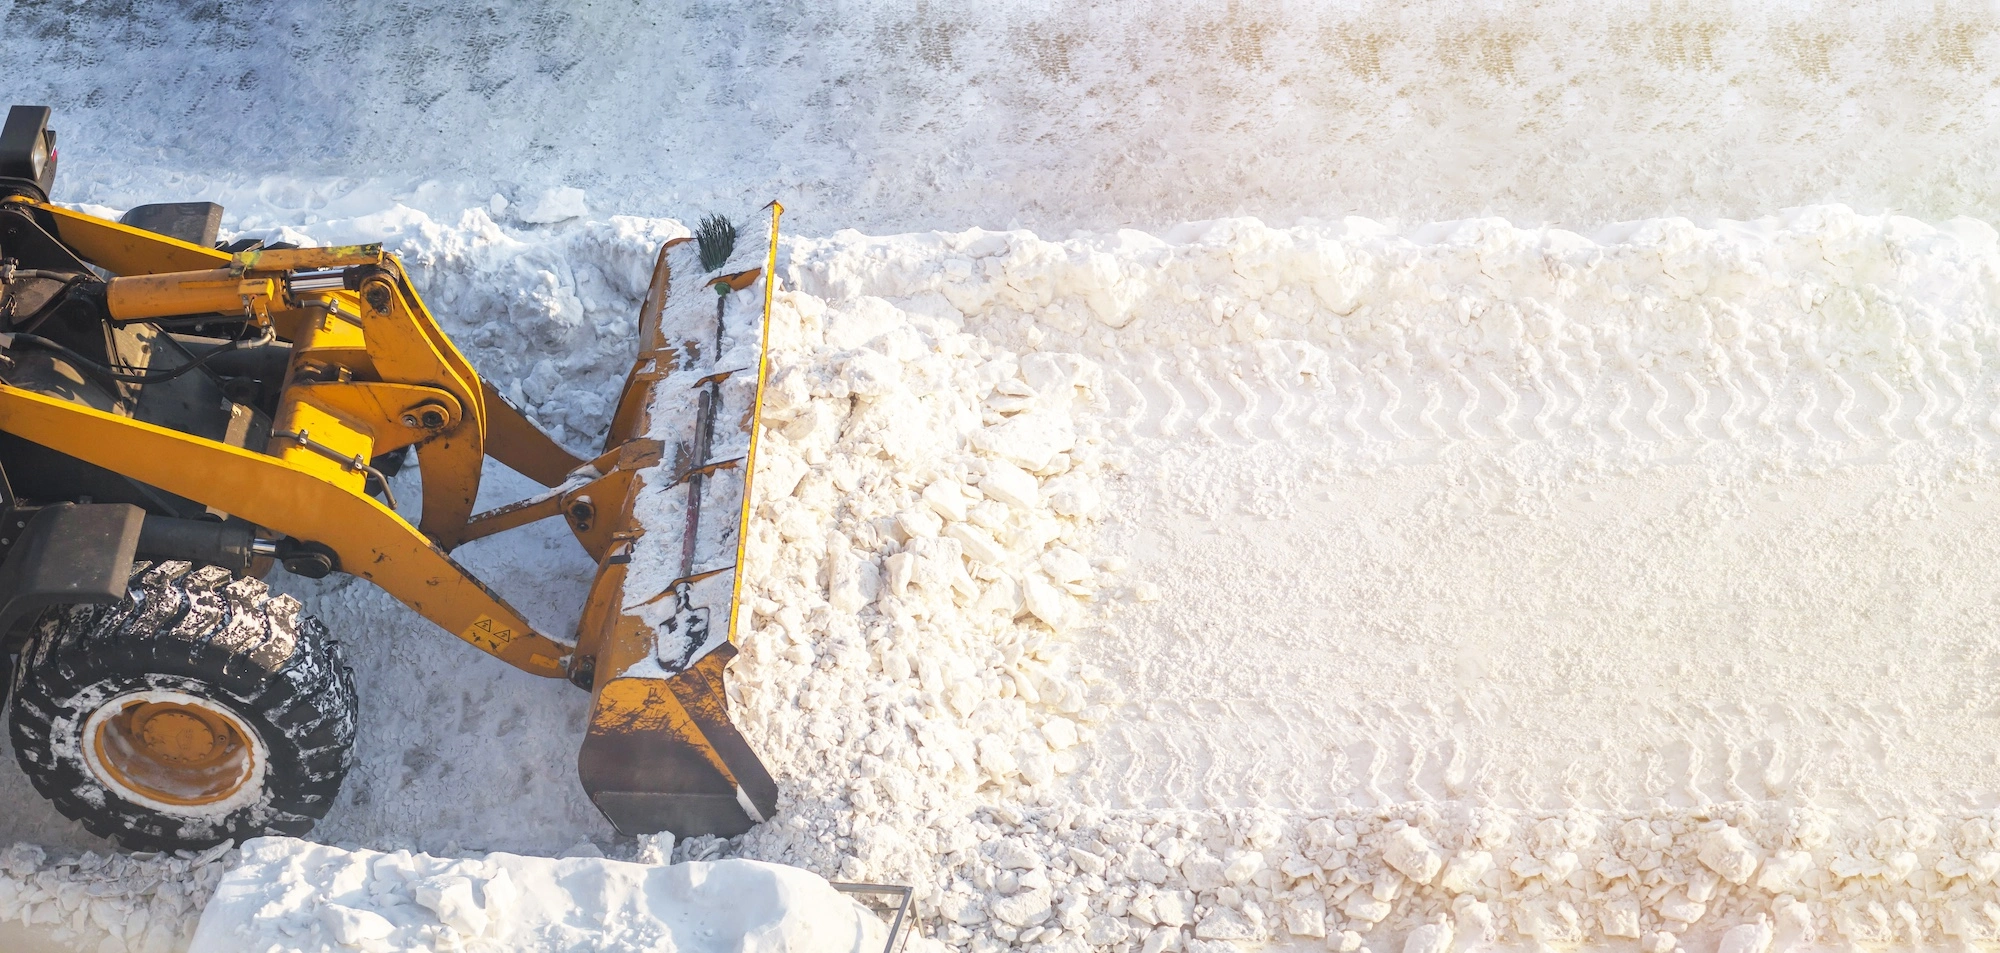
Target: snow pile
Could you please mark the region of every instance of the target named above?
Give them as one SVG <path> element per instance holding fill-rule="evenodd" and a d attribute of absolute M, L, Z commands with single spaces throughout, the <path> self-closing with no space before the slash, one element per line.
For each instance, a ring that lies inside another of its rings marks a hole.
<path fill-rule="evenodd" d="M 551 859 L 497 853 L 462 859 L 330 847 L 290 838 L 257 838 L 243 845 L 240 863 L 218 885 L 190 947 L 205 953 L 356 950 L 583 951 L 606 953 L 668 949 L 693 953 L 772 949 L 789 953 L 877 953 L 887 941 L 885 924 L 816 876 L 795 868 L 738 860 L 665 866 L 589 858 Z"/>
<path fill-rule="evenodd" d="M 1991 815 L 1955 794 L 1985 777 L 1974 684 L 1952 653 L 1896 647 L 1902 631 L 1839 622 L 1908 602 L 1907 591 L 1802 576 L 1815 552 L 1860 540 L 1856 563 L 1879 572 L 1905 556 L 1912 519 L 1953 540 L 1948 563 L 1927 552 L 1925 574 L 1976 572 L 1996 555 L 1944 497 L 1991 492 L 2000 379 L 1987 358 L 1999 257 L 1990 228 L 1964 220 L 1942 228 L 1828 207 L 1709 229 L 1673 220 L 1622 225 L 1591 237 L 1476 220 L 1403 232 L 1362 220 L 1276 231 L 1246 220 L 1046 242 L 1026 233 L 964 233 L 795 241 L 776 330 L 772 414 L 748 577 L 756 617 L 735 670 L 741 720 L 786 787 L 786 811 L 738 849 L 851 877 L 913 881 L 936 936 L 956 947 L 1132 948 L 1146 953 L 1292 937 L 1351 951 L 1368 941 L 1427 951 L 1497 942 L 1634 940 L 1659 953 L 1701 936 L 1744 952 L 1807 942 L 1987 942 L 2000 936 Z M 1847 717 L 1764 716 L 1766 699 L 1799 713 L 1861 688 L 1923 713 L 1896 719 L 1899 750 L 1851 746 Z M 1712 575 L 1716 562 L 1831 601 L 1823 614 L 1741 581 L 1712 608 L 1677 567 Z M 1715 653 L 1690 724 L 1674 687 L 1626 690 L 1625 652 L 1647 678 Z M 1607 617 L 1548 625 L 1519 607 L 1580 598 Z M 1894 681 L 1809 653 L 1851 641 L 1851 656 L 1921 673 Z M 1743 645 L 1737 604 L 1772 606 L 1757 624 L 1778 650 Z M 1785 502 L 1827 480 L 1847 481 L 1823 514 Z M 1948 598 L 1918 624 L 1976 641 Z M 1544 581 L 1517 570 L 1568 549 L 1582 553 Z M 1464 611 L 1499 620 L 1459 631 L 1423 616 Z M 1485 577 L 1447 556 L 1476 554 Z"/>
<path fill-rule="evenodd" d="M 751 613 L 733 683 L 740 695 L 739 718 L 784 781 L 791 805 L 779 820 L 749 835 L 749 843 L 797 853 L 796 860 L 848 876 L 920 866 L 969 829 L 961 823 L 971 795 L 984 786 L 1012 800 L 1018 790 L 1043 791 L 1075 766 L 1088 674 L 1074 665 L 1066 632 L 1087 618 L 1089 601 L 1116 579 L 1117 560 L 1093 562 L 1082 553 L 1104 504 L 1096 489 L 1104 450 L 1086 411 L 1102 399 L 1102 377 L 1093 363 L 1067 354 L 1017 353 L 963 330 L 964 318 L 939 294 L 892 300 L 858 295 L 832 305 L 810 291 L 780 291 L 773 321 L 773 375 L 766 391 L 766 442 L 762 444 L 744 598 Z"/>
<path fill-rule="evenodd" d="M 236 852 L 226 845 L 195 855 L 86 852 L 72 859 L 51 861 L 40 847 L 18 843 L 0 852 L 0 946 L 25 953 L 70 948 L 115 953 L 159 953 L 187 949 L 202 909 Z"/>

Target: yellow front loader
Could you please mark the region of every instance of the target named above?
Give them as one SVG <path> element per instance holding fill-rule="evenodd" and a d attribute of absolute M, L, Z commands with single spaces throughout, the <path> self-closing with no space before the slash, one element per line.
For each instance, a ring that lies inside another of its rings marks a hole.
<path fill-rule="evenodd" d="M 638 353 L 602 450 L 586 460 L 557 444 L 479 375 L 442 332 L 398 260 L 374 245 L 314 249 L 214 244 L 221 209 L 200 203 L 140 207 L 114 223 L 48 203 L 57 157 L 45 107 L 14 107 L 0 136 L 0 634 L 11 662 L 9 729 L 22 765 L 41 793 L 92 830 L 139 850 L 200 846 L 267 832 L 301 833 L 328 810 L 351 758 L 355 688 L 328 634 L 288 596 L 273 596 L 259 578 L 275 564 L 311 577 L 339 571 L 368 580 L 441 628 L 505 663 L 594 693 L 578 766 L 587 794 L 621 832 L 737 835 L 777 811 L 776 784 L 730 720 L 724 681 L 735 625 L 780 208 L 741 241 L 723 220 L 661 248 L 638 323 Z M 458 545 L 547 518 L 561 518 L 599 565 L 575 633 L 543 633 L 448 555 Z M 541 495 L 482 513 L 473 508 L 488 457 L 548 487 Z M 413 448 L 423 490 L 414 525 L 398 512 L 389 478 Z"/>

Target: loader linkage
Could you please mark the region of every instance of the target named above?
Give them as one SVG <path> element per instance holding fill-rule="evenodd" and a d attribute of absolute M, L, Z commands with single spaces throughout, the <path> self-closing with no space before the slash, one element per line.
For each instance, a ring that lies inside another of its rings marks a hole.
<path fill-rule="evenodd" d="M 122 405 L 98 406 L 7 373 L 15 358 L 65 364 L 96 374 L 88 359 L 25 329 L 0 337 L 0 433 L 66 455 L 255 530 L 257 549 L 307 573 L 340 571 L 368 580 L 448 632 L 525 672 L 570 681 L 595 694 L 578 769 L 592 800 L 622 832 L 735 835 L 776 812 L 776 785 L 729 719 L 723 673 L 733 648 L 737 579 L 753 464 L 779 207 L 772 205 L 769 236 L 735 257 L 761 254 L 755 264 L 672 294 L 673 268 L 702 275 L 691 246 L 661 248 L 639 323 L 639 352 L 602 451 L 588 461 L 565 450 L 477 374 L 427 310 L 400 262 L 377 245 L 226 252 L 62 208 L 0 176 L 0 230 L 55 244 L 99 271 L 76 281 L 100 287 L 106 329 L 186 324 L 192 316 L 242 323 L 237 339 L 217 350 L 282 349 L 283 383 L 255 416 L 269 438 L 205 436 L 140 418 Z M 464 543 L 559 515 L 598 565 L 574 638 L 543 633 L 447 554 Z M 375 496 L 389 488 L 375 462 L 414 447 L 424 490 L 415 526 Z M 476 515 L 472 509 L 488 457 L 550 488 L 533 498 Z M 130 358 L 108 382 L 123 393 L 153 386 Z"/>

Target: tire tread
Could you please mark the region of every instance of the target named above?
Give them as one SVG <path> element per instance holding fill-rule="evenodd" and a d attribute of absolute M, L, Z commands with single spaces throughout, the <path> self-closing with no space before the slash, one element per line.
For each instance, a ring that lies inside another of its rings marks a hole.
<path fill-rule="evenodd" d="M 112 606 L 82 605 L 52 608 L 38 620 L 16 666 L 9 732 L 21 766 L 40 794 L 88 830 L 135 850 L 200 849 L 265 833 L 305 834 L 330 809 L 352 760 L 356 705 L 353 678 L 323 626 L 289 595 L 272 595 L 262 581 L 213 567 L 172 561 L 136 565 L 127 600 Z M 80 737 L 89 701 L 147 688 L 175 688 L 225 703 L 261 737 L 270 754 L 262 798 L 218 819 L 175 816 L 126 801 L 96 780 L 80 757 Z"/>

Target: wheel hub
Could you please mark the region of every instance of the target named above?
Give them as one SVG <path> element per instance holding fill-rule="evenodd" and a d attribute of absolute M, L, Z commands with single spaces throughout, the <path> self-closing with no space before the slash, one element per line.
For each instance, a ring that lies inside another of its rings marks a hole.
<path fill-rule="evenodd" d="M 89 740 L 96 758 L 91 759 L 103 782 L 126 795 L 177 806 L 204 806 L 224 801 L 236 794 L 255 774 L 258 766 L 248 731 L 234 715 L 211 701 L 176 692 L 116 699 L 90 719 Z"/>
<path fill-rule="evenodd" d="M 177 705 L 156 703 L 138 705 L 125 716 L 149 755 L 161 760 L 182 765 L 193 765 L 206 762 L 225 749 L 233 732 L 224 724 L 219 732 L 213 716 L 206 712 Z"/>

